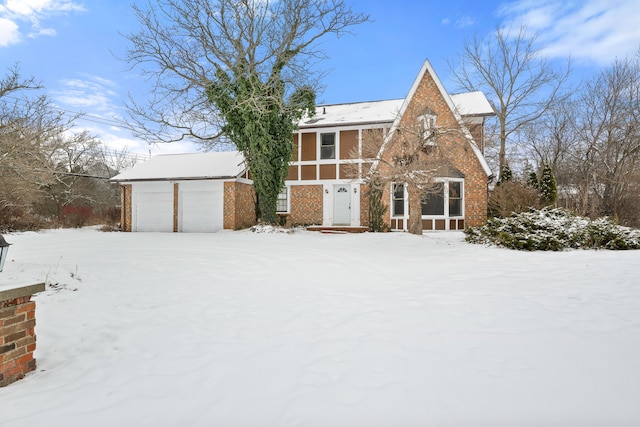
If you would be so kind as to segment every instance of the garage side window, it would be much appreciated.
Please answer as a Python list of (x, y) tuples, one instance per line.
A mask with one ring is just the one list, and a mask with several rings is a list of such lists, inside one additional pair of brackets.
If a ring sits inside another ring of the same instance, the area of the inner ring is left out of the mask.
[(276, 212), (279, 213), (288, 213), (289, 188), (288, 187), (284, 187), (278, 195), (277, 199)]

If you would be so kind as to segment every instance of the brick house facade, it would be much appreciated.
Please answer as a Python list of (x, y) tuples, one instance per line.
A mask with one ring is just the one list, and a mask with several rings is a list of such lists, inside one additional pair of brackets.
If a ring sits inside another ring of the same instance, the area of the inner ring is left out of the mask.
[[(486, 220), (487, 204), (487, 187), (491, 173), (481, 153), (485, 117), (493, 115), (493, 110), (484, 96), (479, 92), (455, 95), (448, 94), (427, 60), (405, 98), (391, 100), (317, 106), (316, 115), (302, 119), (293, 137), (294, 149), (284, 187), (278, 199), (277, 212), (283, 223), (289, 226), (364, 227), (369, 226), (369, 191), (367, 183), (372, 170), (381, 175), (385, 175), (385, 164), (390, 164), (402, 143), (402, 128), (428, 122), (433, 129), (446, 131), (438, 140), (438, 148), (446, 153), (446, 166), (433, 178), (438, 194), (423, 201), (423, 228), (427, 230), (457, 230), (481, 224)], [(187, 225), (204, 219), (192, 211), (218, 209), (220, 213), (220, 228), (229, 229), (245, 228), (255, 223), (255, 196), (249, 174), (242, 165), (241, 154), (204, 153), (191, 155), (190, 161), (203, 163), (202, 156), (209, 156), (210, 166), (199, 172), (191, 171), (188, 176), (172, 173), (167, 169), (175, 169), (172, 162), (185, 162), (185, 156), (166, 160), (162, 174), (127, 172), (112, 179), (122, 185), (122, 229), (126, 231), (151, 231), (145, 225), (156, 220), (158, 208), (152, 209), (149, 204), (164, 205), (166, 220), (163, 231), (198, 231), (197, 227)], [(391, 230), (406, 230), (409, 208), (407, 193), (395, 182), (388, 180), (385, 185), (382, 199), (387, 208), (385, 222)], [(146, 163), (162, 163), (154, 158)]]

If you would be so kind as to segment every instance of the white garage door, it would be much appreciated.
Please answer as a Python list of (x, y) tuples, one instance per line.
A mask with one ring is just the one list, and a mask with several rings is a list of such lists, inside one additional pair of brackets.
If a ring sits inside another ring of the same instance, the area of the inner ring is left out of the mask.
[(161, 183), (135, 183), (132, 188), (133, 210), (132, 214), (133, 218), (133, 231), (173, 232), (173, 184), (166, 182)]
[(222, 230), (223, 226), (223, 214), (224, 194), (223, 183), (218, 181), (181, 181), (179, 185), (178, 230), (182, 232), (213, 232)]

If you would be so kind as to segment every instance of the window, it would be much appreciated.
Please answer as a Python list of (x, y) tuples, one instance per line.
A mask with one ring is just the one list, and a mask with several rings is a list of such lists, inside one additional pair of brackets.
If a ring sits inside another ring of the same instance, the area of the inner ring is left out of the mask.
[(423, 196), (422, 203), (422, 215), (427, 216), (444, 215), (444, 183), (436, 183), (433, 187), (429, 189), (427, 193)]
[(423, 216), (438, 216), (459, 217), (463, 216), (463, 202), (462, 191), (463, 185), (462, 181), (445, 181), (436, 183), (423, 197), (421, 207)]
[(425, 142), (429, 145), (435, 145), (435, 139), (431, 138), (436, 129), (436, 116), (434, 112), (429, 109), (425, 109), (425, 113), (417, 118), (422, 123), (423, 129), (423, 138)]
[(462, 201), (461, 186), (461, 182), (451, 181), (447, 184), (449, 184), (449, 216), (462, 216)]
[(335, 133), (325, 133), (321, 135), (321, 148), (320, 159), (335, 159)]
[(393, 208), (392, 216), (404, 216), (405, 211), (404, 206), (405, 208), (405, 193), (404, 184), (392, 184), (392, 191), (393, 189), (392, 198), (392, 210)]
[(288, 211), (288, 187), (284, 187), (278, 195), (277, 199), (276, 208), (276, 212), (279, 213), (287, 213)]

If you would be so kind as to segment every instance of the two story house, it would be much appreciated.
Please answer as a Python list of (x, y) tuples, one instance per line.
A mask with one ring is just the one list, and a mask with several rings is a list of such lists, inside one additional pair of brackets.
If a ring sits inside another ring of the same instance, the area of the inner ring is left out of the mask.
[[(422, 201), (422, 225), (425, 230), (460, 230), (486, 221), (487, 186), (492, 174), (481, 152), (485, 119), (495, 113), (481, 92), (448, 95), (429, 62), (425, 61), (407, 96), (402, 99), (318, 106), (314, 116), (303, 119), (293, 137), (295, 148), (284, 187), (278, 198), (277, 212), (289, 226), (299, 225), (344, 228), (363, 228), (369, 225), (369, 203), (368, 180), (371, 170), (376, 170), (383, 175), (402, 142), (402, 130), (417, 125), (434, 130), (445, 130), (437, 143), (447, 147), (446, 166), (433, 178), (434, 187)], [(239, 153), (203, 153), (199, 154), (158, 156), (113, 178), (122, 186), (122, 228), (127, 231), (213, 231), (247, 227), (255, 222), (250, 174), (244, 167)], [(388, 207), (384, 220), (390, 230), (406, 230), (409, 216), (409, 200), (406, 184), (387, 180), (382, 198)]]
[[(446, 161), (450, 167), (442, 168), (443, 175), (434, 177), (435, 187), (423, 201), (422, 217), (424, 230), (458, 230), (481, 224), (486, 220), (487, 204), (487, 186), (491, 173), (480, 149), (484, 142), (484, 120), (495, 113), (482, 92), (448, 95), (430, 64), (426, 60), (407, 96), (402, 99), (319, 106), (315, 116), (301, 121), (298, 131), (293, 137), (296, 148), (281, 197), (278, 212), (286, 216), (288, 225), (320, 224), (326, 227), (368, 226), (369, 203), (367, 187), (368, 175), (372, 168), (382, 168), (389, 164), (402, 138), (398, 136), (401, 130), (417, 125), (444, 131), (439, 143), (448, 145)], [(404, 184), (388, 181), (383, 198), (389, 205), (385, 219), (390, 230), (406, 230), (409, 212), (407, 191)], [(381, 148), (373, 153), (366, 144)]]

